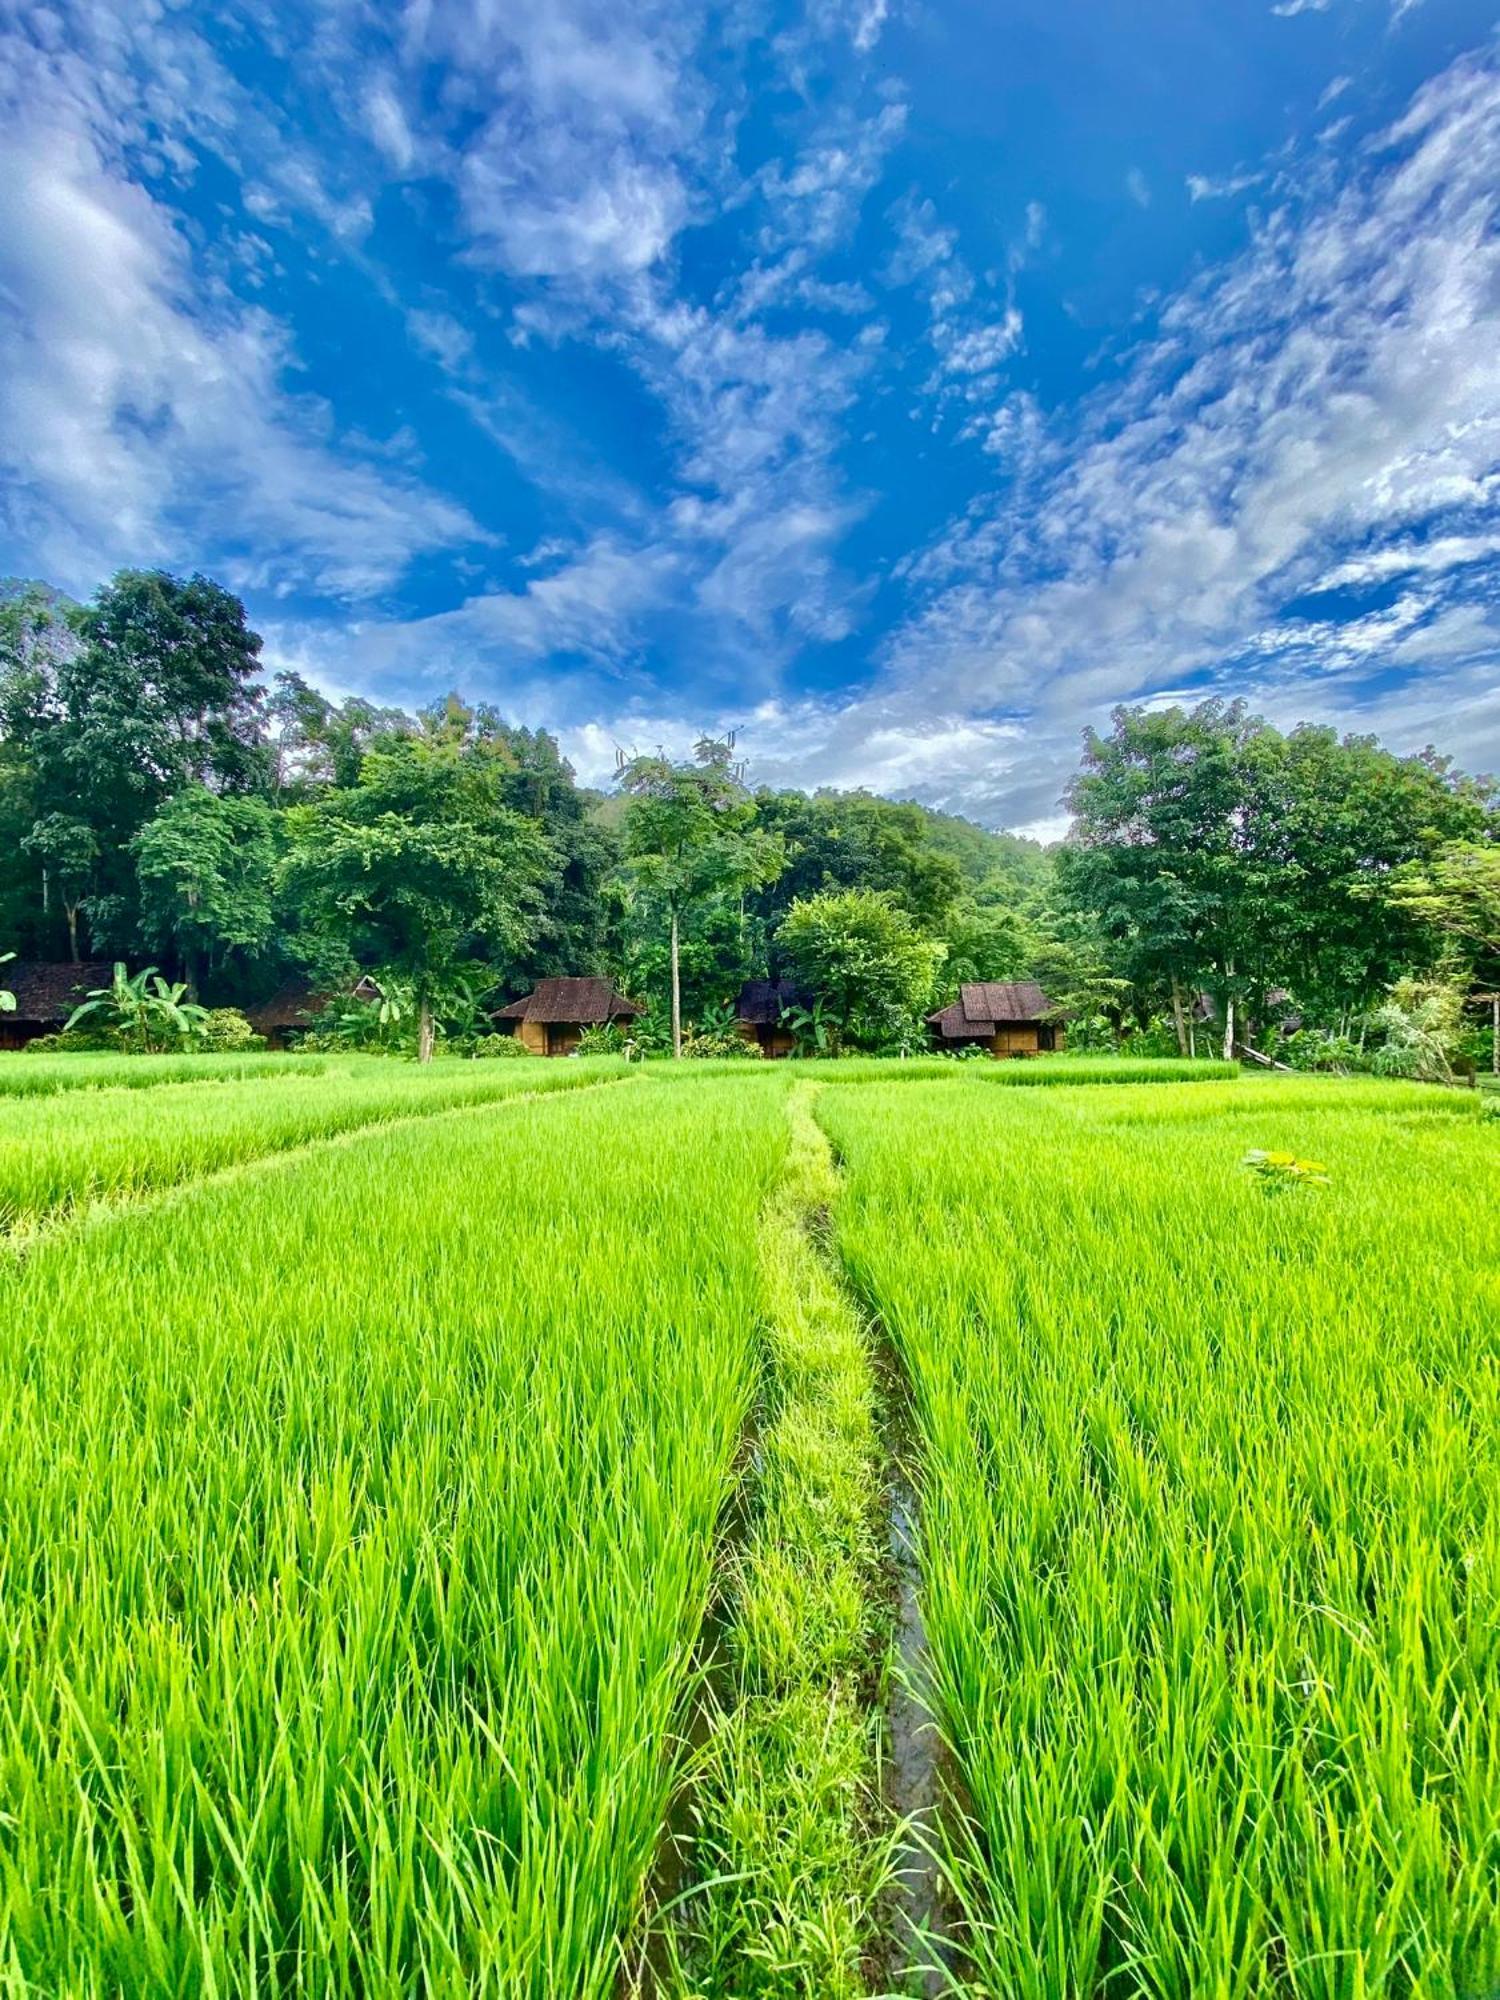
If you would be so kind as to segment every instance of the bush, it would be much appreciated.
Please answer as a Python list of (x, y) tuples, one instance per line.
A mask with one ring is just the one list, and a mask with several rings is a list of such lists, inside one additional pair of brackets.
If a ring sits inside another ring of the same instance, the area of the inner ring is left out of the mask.
[(530, 1053), (515, 1034), (491, 1033), (476, 1036), (466, 1052), (475, 1059), (512, 1059), (526, 1056)]
[(265, 1038), (255, 1032), (246, 1016), (236, 1008), (222, 1007), (209, 1010), (199, 1027), (199, 1031), (185, 1045), (195, 1051), (212, 1052), (245, 1052), (265, 1048)]
[(613, 1056), (625, 1053), (627, 1033), (618, 1023), (611, 1022), (587, 1027), (581, 1033), (577, 1049), (579, 1056)]
[(762, 1051), (758, 1043), (748, 1039), (734, 1029), (717, 1029), (700, 1033), (690, 1032), (684, 1036), (682, 1050), (683, 1058), (705, 1060), (742, 1059), (762, 1060)]
[(1271, 1050), (1275, 1058), (1300, 1071), (1342, 1073), (1367, 1069), (1370, 1063), (1357, 1042), (1348, 1036), (1318, 1029), (1304, 1028), (1282, 1038)]
[(130, 1053), (116, 1030), (103, 1027), (90, 1027), (45, 1034), (32, 1039), (25, 1045), (26, 1051), (41, 1054), (97, 1053)]

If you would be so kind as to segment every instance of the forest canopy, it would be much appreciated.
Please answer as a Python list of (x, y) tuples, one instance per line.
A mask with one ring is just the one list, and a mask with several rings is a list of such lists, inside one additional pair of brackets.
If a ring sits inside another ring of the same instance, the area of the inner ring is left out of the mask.
[(1072, 1045), (1154, 1038), (1183, 1049), (1276, 1033), (1287, 1048), (1353, 1043), (1382, 1008), (1424, 1006), (1440, 990), (1460, 1034), (1465, 1000), (1500, 988), (1500, 818), (1495, 787), (1430, 751), (1401, 757), (1369, 738), (1306, 725), (1284, 732), (1237, 703), (1115, 710), (1108, 733), (1088, 732), (1067, 798), (1071, 830), (1055, 847), (866, 792), (758, 788), (728, 739), (704, 738), (693, 757), (631, 756), (608, 794), (581, 787), (553, 737), (455, 695), (418, 712), (326, 696), (294, 672), (262, 673), (260, 641), (236, 596), (206, 577), (124, 570), (82, 606), (39, 584), (7, 585), (0, 600), (0, 949), (24, 959), (152, 965), (208, 1006), (247, 1007), (292, 978), (333, 991), (366, 974), (411, 998), (407, 1031), (424, 1045), (485, 1029), (488, 1014), (547, 975), (606, 974), (649, 1008), (642, 1034), (709, 1047), (744, 980), (771, 977), (811, 986), (838, 1047), (917, 1046), (922, 1016), (972, 981), (1036, 978), (1069, 1021)]

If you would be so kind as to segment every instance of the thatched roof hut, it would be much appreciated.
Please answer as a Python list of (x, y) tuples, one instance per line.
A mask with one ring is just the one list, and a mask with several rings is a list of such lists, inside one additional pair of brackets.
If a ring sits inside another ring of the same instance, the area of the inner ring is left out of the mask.
[(986, 1043), (994, 1056), (1033, 1056), (1062, 1048), (1064, 1035), (1056, 1010), (1036, 981), (972, 982), (962, 984), (958, 1000), (926, 1017), (937, 1046), (954, 1048)]
[(586, 1026), (625, 1025), (645, 1011), (618, 991), (610, 979), (599, 977), (553, 977), (540, 980), (531, 993), (499, 1010), (494, 1018), (535, 1054), (566, 1055), (575, 1050)]
[(14, 995), (16, 1003), (14, 1011), (0, 1013), (0, 1049), (17, 1049), (41, 1035), (59, 1031), (92, 989), (111, 985), (113, 977), (113, 962), (97, 961), (81, 963), (17, 960), (0, 966), (0, 987)]
[(308, 982), (294, 980), (285, 983), (266, 1000), (244, 1011), (255, 1032), (265, 1038), (268, 1048), (284, 1048), (292, 1037), (313, 1025), (335, 998), (346, 997), (366, 1001), (380, 998), (380, 987), (369, 975), (363, 975), (350, 986), (340, 991), (313, 988)]
[(811, 1005), (811, 995), (789, 980), (753, 979), (744, 983), (735, 1003), (737, 1026), (742, 1036), (757, 1043), (766, 1057), (778, 1058), (790, 1055), (795, 1045), (791, 1032), (784, 1024), (783, 1016), (788, 1009)]

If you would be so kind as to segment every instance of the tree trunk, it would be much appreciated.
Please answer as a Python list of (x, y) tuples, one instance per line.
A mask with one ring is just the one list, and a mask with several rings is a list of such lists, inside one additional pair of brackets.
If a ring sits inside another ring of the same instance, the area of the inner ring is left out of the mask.
[(66, 914), (68, 929), (71, 963), (78, 966), (81, 962), (78, 938), (78, 904), (69, 901), (66, 906)]
[(679, 953), (679, 925), (678, 914), (675, 908), (671, 912), (670, 950), (671, 970), (671, 1022), (673, 1053), (674, 1059), (680, 1058), (682, 1053)]
[(424, 991), (419, 999), (418, 1046), (418, 1061), (423, 1064), (429, 1063), (433, 1057), (435, 1037), (433, 1014), (430, 995)]
[(1187, 1057), (1189, 1053), (1189, 1039), (1185, 1016), (1181, 986), (1175, 974), (1172, 980), (1171, 992), (1175, 1032), (1180, 1056)]
[[(1232, 1060), (1235, 1036), (1235, 1004), (1232, 988), (1226, 984), (1225, 999), (1225, 1020), (1223, 1046), (1223, 1059), (1227, 1061)], [(1232, 981), (1235, 972), (1232, 959), (1226, 962), (1226, 981)]]
[(1492, 996), (1491, 1004), (1492, 1010), (1492, 1073), (1500, 1078), (1500, 990)]
[(188, 1000), (196, 1004), (199, 999), (199, 984), (197, 955), (190, 949), (183, 949), (183, 961), (184, 977)]

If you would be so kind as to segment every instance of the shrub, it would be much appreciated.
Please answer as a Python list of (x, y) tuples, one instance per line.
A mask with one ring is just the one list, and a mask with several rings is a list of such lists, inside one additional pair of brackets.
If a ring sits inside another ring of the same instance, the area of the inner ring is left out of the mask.
[(745, 1059), (762, 1060), (762, 1051), (758, 1043), (750, 1041), (737, 1033), (703, 1034), (690, 1033), (684, 1037), (682, 1052), (684, 1058), (704, 1060)]
[(240, 1052), (263, 1049), (266, 1039), (255, 1032), (246, 1016), (236, 1008), (220, 1007), (208, 1011), (191, 1043), (193, 1048), (209, 1052)]
[(529, 1052), (515, 1034), (491, 1033), (475, 1037), (466, 1052), (475, 1059), (511, 1059), (528, 1056)]
[(1368, 1059), (1357, 1042), (1348, 1036), (1320, 1029), (1304, 1028), (1282, 1038), (1271, 1050), (1277, 1059), (1300, 1071), (1323, 1072), (1344, 1072), (1369, 1068)]
[(101, 1026), (91, 1026), (41, 1035), (30, 1040), (25, 1046), (28, 1053), (47, 1054), (92, 1053), (117, 1053), (127, 1052), (118, 1031)]
[(625, 1052), (627, 1037), (626, 1031), (617, 1023), (611, 1022), (587, 1027), (581, 1033), (577, 1051), (580, 1056), (619, 1055)]

